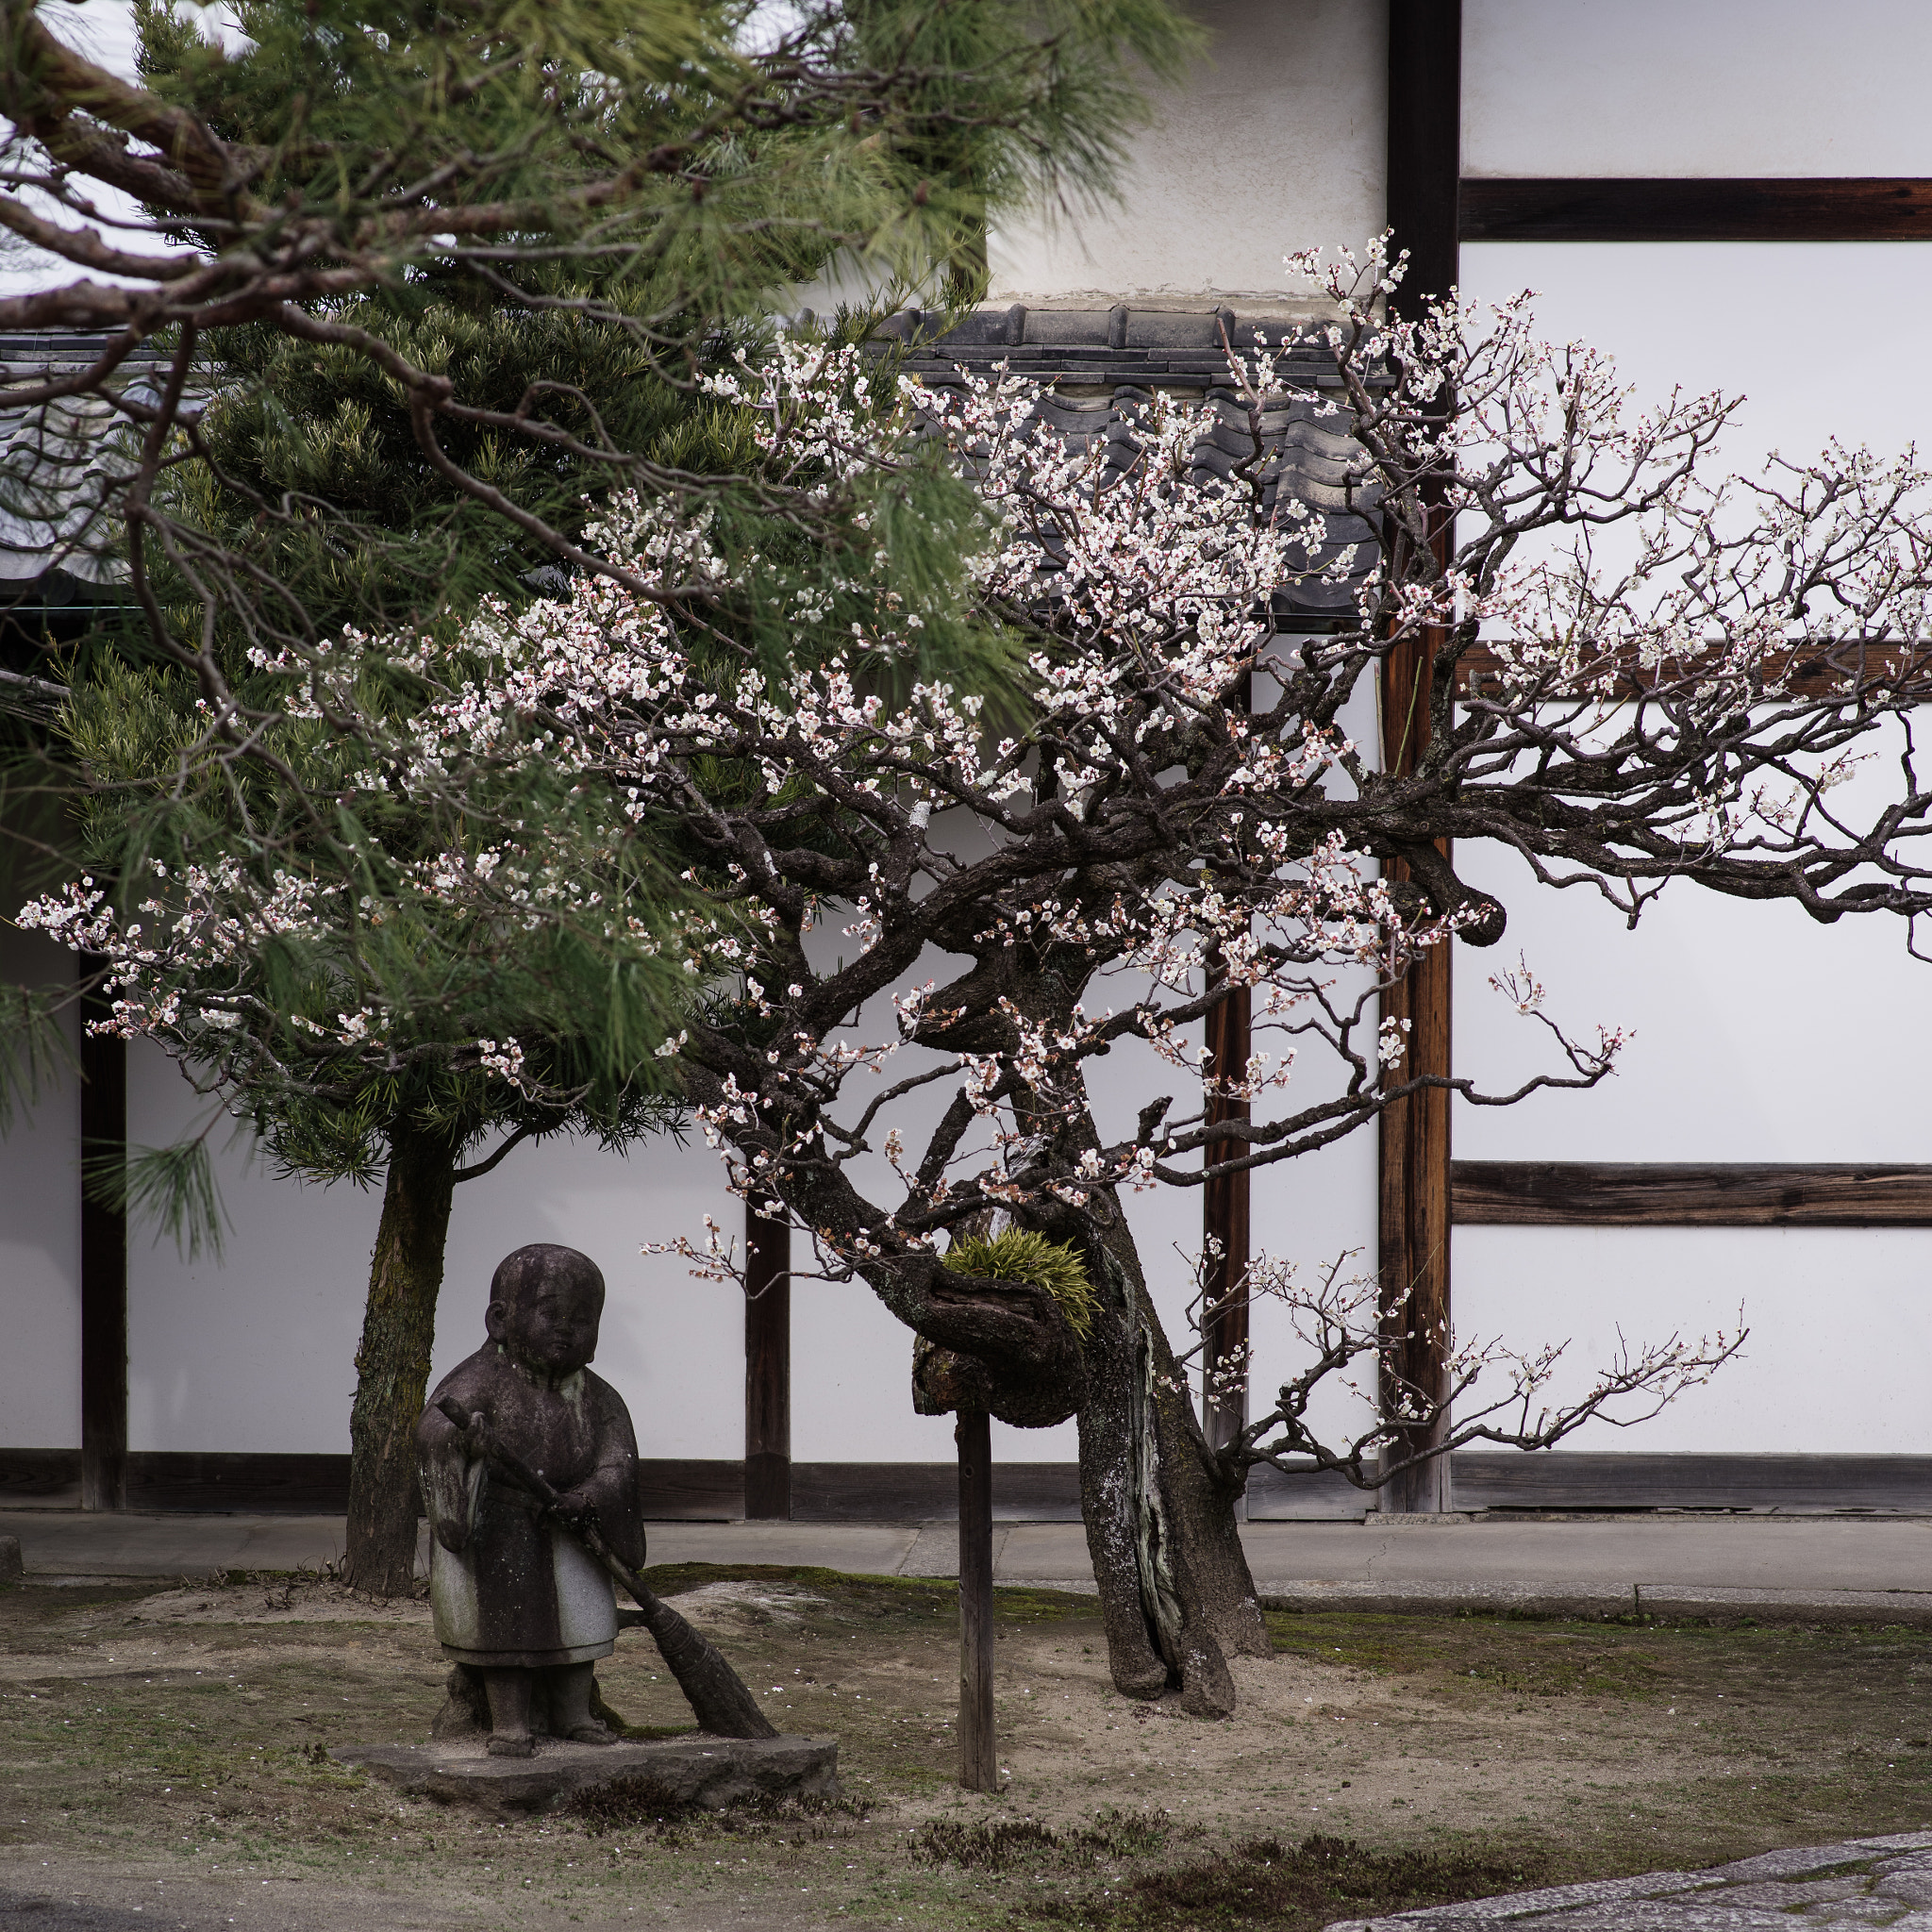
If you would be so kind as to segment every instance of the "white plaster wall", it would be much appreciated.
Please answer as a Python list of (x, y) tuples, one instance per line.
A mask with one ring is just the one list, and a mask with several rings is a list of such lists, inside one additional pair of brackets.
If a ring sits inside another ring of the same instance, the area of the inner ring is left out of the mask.
[(1040, 302), (1296, 298), (1307, 291), (1286, 281), (1281, 256), (1291, 247), (1359, 244), (1382, 226), (1385, 174), (1386, 8), (1368, 0), (1197, 0), (1191, 11), (1213, 36), (1206, 58), (1177, 84), (1158, 92), (1156, 125), (1135, 133), (1118, 206), (1049, 211), (989, 237), (993, 298)]
[(1493, 955), (1460, 949), (1455, 958), (1457, 1066), (1496, 1091), (1554, 1064), (1544, 1032), (1487, 986), (1490, 973), (1524, 957), (1548, 988), (1547, 1011), (1587, 1041), (1599, 1022), (1634, 1031), (1614, 1076), (1591, 1092), (1544, 1092), (1508, 1109), (1457, 1105), (1454, 1132), (1458, 1158), (1500, 1159), (1932, 1161), (1932, 1115), (1923, 1101), (1932, 1072), (1932, 1041), (1912, 1019), (1932, 996), (1932, 969), (1907, 955), (1905, 923), (1890, 916), (1851, 917), (1822, 926), (1790, 905), (1750, 905), (1673, 883), (1632, 930), (1595, 895), (1539, 889), (1514, 856), (1464, 844), (1458, 869), (1505, 899), (1511, 926)]
[[(1920, 1024), (1932, 978), (1906, 955), (1900, 923), (1865, 917), (1820, 927), (1791, 906), (1755, 907), (1674, 885), (1632, 930), (1591, 894), (1536, 890), (1515, 858), (1464, 845), (1458, 864), (1509, 904), (1511, 927), (1494, 955), (1457, 949), (1457, 1067), (1499, 1088), (1546, 1059), (1528, 1024), (1486, 988), (1488, 972), (1524, 954), (1547, 985), (1552, 1014), (1586, 1031), (1597, 1021), (1635, 1029), (1618, 1076), (1592, 1093), (1543, 1095), (1510, 1110), (1456, 1108), (1457, 1158), (1645, 1160), (1932, 1160), (1932, 1124), (1922, 1102), (1932, 1058)], [(1618, 1324), (1633, 1341), (1734, 1322), (1740, 1301), (1753, 1330), (1747, 1357), (1641, 1431), (1592, 1428), (1572, 1441), (1576, 1449), (1918, 1451), (1932, 1449), (1915, 1371), (1932, 1237), (1919, 1231), (1579, 1230), (1459, 1227), (1454, 1237), (1457, 1329), (1533, 1341), (1574, 1337), (1575, 1374), (1607, 1354)], [(1465, 290), (1492, 298), (1533, 286), (1546, 334), (1611, 347), (1641, 399), (1718, 386), (1749, 397), (1728, 445), (1734, 468), (1752, 468), (1774, 445), (1800, 456), (1834, 433), (1890, 451), (1932, 431), (1932, 384), (1900, 350), (1890, 319), (1921, 311), (1932, 289), (1932, 249), (1873, 244), (1480, 245), (1463, 249)], [(1892, 781), (1882, 763), (1839, 797), (1849, 804)], [(1474, 0), (1478, 21), (1502, 10)]]
[[(1251, 1182), (1251, 1242), (1254, 1255), (1294, 1262), (1301, 1285), (1312, 1289), (1338, 1261), (1341, 1280), (1373, 1277), (1376, 1266), (1378, 1188), (1377, 1135), (1373, 1124), (1323, 1150), (1253, 1172)], [(1263, 1295), (1251, 1302), (1251, 1416), (1265, 1412), (1282, 1383), (1306, 1368), (1310, 1355), (1283, 1303)], [(1329, 1096), (1342, 1085), (1331, 1056), (1310, 1044), (1300, 1053), (1292, 1081), (1272, 1110), (1283, 1114)], [(1373, 1407), (1333, 1380), (1311, 1402), (1309, 1422), (1331, 1441), (1369, 1426)], [(1341, 729), (1374, 761), (1379, 761), (1380, 734), (1374, 691), (1360, 691), (1340, 719)], [(1272, 702), (1274, 692), (1268, 679), (1258, 678), (1254, 695), (1257, 708)], [(1350, 975), (1336, 974), (1338, 994)], [(1273, 1042), (1261, 1041), (1262, 1050), (1279, 1052)], [(1195, 1242), (1200, 1241), (1197, 1203)]]
[[(1523, 886), (1522, 867), (1462, 849), (1464, 874), (1505, 893), (1511, 909), (1508, 958), (1524, 952), (1550, 987), (1550, 1010), (1586, 1035), (1597, 1019), (1635, 1029), (1619, 1075), (1592, 1092), (1543, 1094), (1509, 1110), (1456, 1107), (1455, 1151), (1458, 1158), (1650, 1160), (1932, 1161), (1932, 1125), (1923, 1103), (1932, 1055), (1917, 1024), (1932, 982), (1905, 953), (1899, 922), (1869, 919), (1821, 928), (1789, 906), (1753, 907), (1674, 886), (1630, 932), (1604, 907)], [(1746, 1322), (1754, 1330), (1746, 1357), (1641, 1430), (1586, 1429), (1569, 1442), (1575, 1450), (1932, 1451), (1919, 1371), (1920, 1329), (1932, 1320), (1932, 1235), (1916, 1230), (1557, 1229), (1462, 1226), (1454, 1231), (1454, 1298), (1458, 1333), (1505, 1336), (1516, 1347), (1574, 1338), (1568, 1388), (1616, 1348), (1618, 1327), (1634, 1343)], [(1550, 1058), (1527, 1023), (1485, 986), (1487, 959), (1463, 948), (1457, 957), (1456, 1046), (1457, 1069), (1500, 1089)]]
[(1464, 0), (1463, 172), (1477, 175), (1581, 176), (1922, 175), (1932, 174), (1932, 127), (1924, 110), (1926, 77), (1932, 71), (1932, 10), (1914, 0)]
[[(0, 1143), (0, 1322), (6, 1341), (0, 1348), (0, 1446), (47, 1448), (77, 1448), (80, 1439), (79, 1152), (79, 1081), (72, 1068), (41, 1093), (38, 1104), (16, 1116), (11, 1132)], [(72, 975), (71, 957), (42, 938), (0, 924), (0, 987), (42, 984)], [(69, 1021), (69, 1043), (77, 1049), (78, 1023)]]
[(1454, 1239), (1457, 1330), (1465, 1335), (1505, 1335), (1517, 1347), (1570, 1340), (1570, 1352), (1551, 1391), (1556, 1400), (1573, 1399), (1588, 1386), (1590, 1369), (1614, 1355), (1620, 1327), (1630, 1341), (1737, 1331), (1740, 1302), (1750, 1332), (1743, 1356), (1641, 1427), (1622, 1430), (1592, 1423), (1566, 1444), (1578, 1452), (1932, 1453), (1932, 1432), (1926, 1425), (1923, 1366), (1932, 1341), (1932, 1297), (1925, 1292), (1932, 1235), (1904, 1230), (1460, 1228)]
[[(244, 1144), (217, 1153), (224, 1203), (233, 1224), (221, 1260), (187, 1261), (171, 1242), (138, 1228), (129, 1245), (130, 1446), (134, 1449), (346, 1452), (357, 1346), (381, 1191), (306, 1185), (271, 1176)], [(565, 1140), (517, 1149), (493, 1174), (457, 1189), (431, 1374), (437, 1378), (481, 1343), (488, 1283), (497, 1262), (516, 1246), (544, 1240), (580, 1247), (599, 1262), (609, 1289), (597, 1368), (626, 1395), (645, 1456), (733, 1457), (742, 1453), (742, 1302), (736, 1290), (691, 1281), (681, 1262), (640, 1251), (673, 1229), (700, 1234), (706, 1207), (722, 1216), (731, 1208), (708, 1149), (663, 1140), (622, 1157)], [(194, 1097), (158, 1050), (137, 1042), (130, 1052), (130, 1141), (158, 1145), (198, 1119)]]
[(1753, 470), (1774, 447), (1794, 458), (1820, 449), (1832, 435), (1893, 454), (1914, 440), (1924, 450), (1932, 432), (1932, 366), (1912, 349), (1920, 319), (1932, 308), (1932, 244), (1901, 242), (1573, 243), (1483, 242), (1462, 246), (1460, 275), (1464, 294), (1487, 303), (1533, 290), (1540, 333), (1557, 342), (1579, 339), (1611, 354), (1641, 403), (1661, 401), (1675, 385), (1690, 395), (1715, 390), (1744, 399), (1723, 445), (1733, 470)]
[[(185, 1259), (172, 1241), (138, 1221), (130, 1226), (128, 1257), (129, 1448), (138, 1451), (345, 1453), (355, 1356), (380, 1195), (343, 1183), (325, 1189), (271, 1178), (227, 1124), (217, 1124), (209, 1145), (228, 1221), (223, 1258)], [(128, 1134), (131, 1147), (167, 1145), (207, 1120), (206, 1109), (165, 1055), (151, 1042), (136, 1041), (128, 1049)]]
[(682, 1232), (701, 1240), (706, 1210), (741, 1235), (743, 1210), (724, 1189), (719, 1163), (698, 1135), (680, 1146), (669, 1137), (655, 1139), (622, 1156), (600, 1151), (591, 1142), (558, 1140), (515, 1150), (493, 1174), (458, 1187), (435, 1360), (438, 1376), (481, 1344), (489, 1279), (503, 1256), (531, 1241), (554, 1241), (590, 1253), (606, 1276), (608, 1295), (596, 1367), (627, 1399), (644, 1457), (736, 1457), (743, 1453), (743, 1300), (736, 1286), (697, 1281), (675, 1257), (643, 1255), (642, 1245)]

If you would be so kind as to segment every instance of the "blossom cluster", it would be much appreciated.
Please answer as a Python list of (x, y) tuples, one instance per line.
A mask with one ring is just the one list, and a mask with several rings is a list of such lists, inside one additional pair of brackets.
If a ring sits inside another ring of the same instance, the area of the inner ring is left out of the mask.
[[(1124, 1041), (1140, 1041), (1200, 1093), (1199, 1023), (1235, 991), (1254, 996), (1256, 1042), (1241, 1065), (1206, 1070), (1220, 1100), (1280, 1101), (1307, 1043), (1324, 1044), (1341, 1064), (1345, 1091), (1282, 1116), (1265, 1158), (1372, 1113), (1403, 1079), (1401, 1025), (1376, 1021), (1377, 990), (1468, 920), (1464, 908), (1404, 906), (1339, 818), (1374, 765), (1332, 719), (1255, 713), (1241, 695), (1255, 676), (1291, 676), (1294, 652), (1275, 633), (1270, 596), (1319, 536), (1320, 514), (1291, 498), (1267, 503), (1194, 472), (1205, 413), (1156, 398), (1134, 423), (1132, 444), (1074, 446), (1055, 433), (1040, 389), (1006, 373), (940, 388), (901, 377), (884, 403), (858, 350), (786, 340), (766, 365), (712, 379), (714, 395), (752, 413), (773, 460), (827, 491), (939, 442), (974, 486), (982, 523), (966, 564), (980, 608), (1030, 633), (1022, 729), (995, 737), (979, 696), (924, 670), (919, 613), (855, 574), (818, 587), (865, 617), (779, 670), (725, 651), (682, 600), (737, 569), (707, 524), (679, 525), (635, 494), (611, 498), (594, 538), (618, 569), (517, 609), (492, 604), (453, 642), (415, 637), (392, 650), (437, 691), (393, 754), (412, 791), (534, 760), (559, 774), (638, 838), (670, 837), (697, 856), (684, 877), (709, 904), (680, 927), (683, 971), (695, 987), (731, 987), (738, 1019), (684, 1031), (678, 1052), (699, 1124), (742, 1190), (781, 1196), (797, 1176), (878, 1156), (902, 1190), (897, 1203), (812, 1226), (835, 1269), (930, 1250), (935, 1234), (974, 1205), (1087, 1204), (1096, 1189), (1169, 1184), (1206, 1142), (1205, 1112), (1192, 1104), (1108, 1141), (1086, 1130), (1085, 1067)], [(1023, 986), (991, 993), (907, 983), (908, 967), (929, 945), (956, 955), (1065, 961), (1076, 992), (1044, 1011)], [(913, 1158), (893, 1105), (950, 1086), (974, 1125)], [(845, 1017), (882, 994), (893, 1004), (890, 1029), (856, 1032)], [(861, 1074), (882, 1084), (853, 1116), (843, 1096)], [(1607, 1058), (1582, 1056), (1574, 1077), (1597, 1078)], [(852, 948), (825, 958), (830, 928)]]

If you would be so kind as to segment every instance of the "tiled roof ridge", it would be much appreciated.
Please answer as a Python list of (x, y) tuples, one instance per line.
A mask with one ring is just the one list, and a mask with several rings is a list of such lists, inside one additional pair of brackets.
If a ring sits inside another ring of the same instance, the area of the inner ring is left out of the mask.
[[(1073, 452), (1102, 448), (1104, 472), (1118, 475), (1137, 461), (1146, 408), (1157, 391), (1187, 390), (1198, 397), (1203, 408), (1189, 461), (1189, 476), (1197, 486), (1217, 489), (1258, 454), (1259, 510), (1267, 517), (1281, 497), (1294, 498), (1317, 513), (1291, 540), (1288, 577), (1271, 597), (1277, 622), (1290, 626), (1329, 625), (1351, 617), (1356, 591), (1378, 552), (1374, 512), (1380, 495), (1342, 398), (1312, 393), (1341, 382), (1332, 348), (1309, 324), (1275, 318), (1272, 333), (1230, 311), (1037, 310), (1016, 305), (1005, 310), (974, 310), (942, 332), (943, 313), (908, 308), (874, 334), (908, 343), (904, 365), (936, 391), (1001, 365), (1041, 385), (1044, 391), (1027, 412)], [(1253, 348), (1256, 332), (1291, 365), (1253, 422), (1234, 392), (1226, 343)]]
[(1247, 353), (1265, 346), (1292, 366), (1293, 382), (1309, 387), (1339, 387), (1341, 380), (1323, 324), (1279, 314), (1242, 313), (1224, 305), (1196, 309), (1138, 308), (1122, 302), (1106, 308), (1058, 308), (1019, 304), (979, 308), (949, 320), (945, 311), (908, 308), (882, 320), (874, 336), (904, 343), (909, 366), (939, 380), (958, 367), (976, 374), (999, 364), (1035, 379), (1106, 387), (1208, 389), (1228, 381), (1228, 346)]
[[(118, 340), (118, 334), (90, 333), (62, 330), (0, 332), (0, 366), (8, 375), (17, 376), (37, 369), (51, 367), (85, 367), (99, 359), (109, 344)], [(170, 352), (146, 340), (130, 351), (124, 362), (144, 366), (168, 358)]]

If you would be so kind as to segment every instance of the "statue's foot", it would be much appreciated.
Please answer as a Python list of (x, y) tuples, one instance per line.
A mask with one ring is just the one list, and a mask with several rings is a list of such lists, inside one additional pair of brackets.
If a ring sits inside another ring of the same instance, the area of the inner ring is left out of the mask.
[(575, 1725), (567, 1734), (570, 1740), (591, 1745), (609, 1745), (617, 1741), (616, 1734), (602, 1722), (592, 1719)]
[(521, 1758), (534, 1757), (536, 1749), (534, 1739), (529, 1735), (493, 1734), (488, 1739), (487, 1751), (489, 1755)]

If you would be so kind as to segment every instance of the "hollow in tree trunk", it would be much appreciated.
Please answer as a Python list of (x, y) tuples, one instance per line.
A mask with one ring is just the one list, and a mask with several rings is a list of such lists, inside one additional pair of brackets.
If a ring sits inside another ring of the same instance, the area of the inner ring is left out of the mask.
[(425, 1399), (458, 1147), (444, 1137), (400, 1126), (391, 1132), (383, 1209), (375, 1246), (362, 1337), (356, 1359), (358, 1381), (351, 1420), (352, 1447), (346, 1549), (347, 1578), (355, 1588), (383, 1596), (407, 1594), (413, 1586), (417, 1541), (418, 1501), (415, 1432)]

